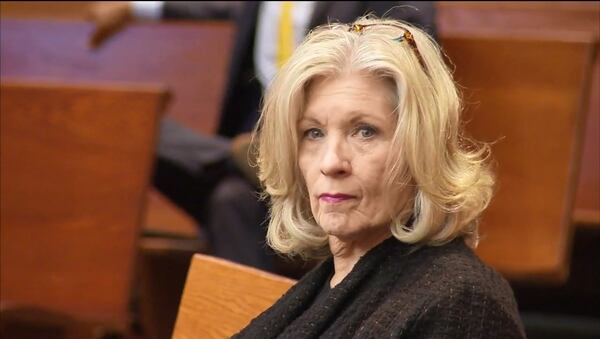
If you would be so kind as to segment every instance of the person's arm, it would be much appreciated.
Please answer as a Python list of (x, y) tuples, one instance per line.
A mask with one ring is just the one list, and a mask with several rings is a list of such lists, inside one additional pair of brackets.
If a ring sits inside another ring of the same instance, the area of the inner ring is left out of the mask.
[(233, 20), (239, 14), (243, 4), (243, 1), (203, 1), (199, 2), (181, 1), (168, 1), (164, 3), (163, 12), (163, 18), (168, 19), (172, 19), (213, 20)]
[(134, 19), (132, 7), (130, 2), (95, 2), (91, 4), (87, 14), (89, 20), (94, 24), (95, 28), (90, 37), (89, 44), (92, 48), (97, 48), (102, 42), (122, 29), (130, 22)]
[(166, 2), (164, 1), (133, 1), (129, 2), (129, 6), (133, 15), (134, 19), (141, 19), (158, 20), (162, 18), (164, 9)]

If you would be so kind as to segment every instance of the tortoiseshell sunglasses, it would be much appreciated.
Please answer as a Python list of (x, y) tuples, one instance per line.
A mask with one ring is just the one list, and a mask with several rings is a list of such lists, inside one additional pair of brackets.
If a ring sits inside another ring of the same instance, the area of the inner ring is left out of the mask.
[(349, 31), (359, 33), (359, 34), (363, 32), (364, 28), (374, 26), (388, 26), (400, 29), (403, 31), (403, 34), (398, 37), (392, 40), (400, 42), (406, 41), (409, 45), (417, 57), (422, 68), (425, 72), (427, 69), (423, 59), (419, 51), (413, 36), (411, 32), (401, 26), (389, 23), (379, 23), (377, 24), (354, 24), (350, 26)]

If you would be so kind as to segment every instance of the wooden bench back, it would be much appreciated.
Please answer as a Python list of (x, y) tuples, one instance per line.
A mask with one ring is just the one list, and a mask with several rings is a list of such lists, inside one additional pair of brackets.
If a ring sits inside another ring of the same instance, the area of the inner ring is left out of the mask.
[(4, 77), (39, 78), (73, 82), (78, 81), (89, 83), (100, 81), (148, 82), (165, 84), (174, 95), (167, 113), (194, 129), (206, 133), (214, 133), (217, 127), (227, 72), (229, 51), (231, 47), (233, 27), (230, 23), (209, 22), (205, 23), (142, 23), (130, 26), (97, 49), (90, 49), (88, 41), (93, 30), (92, 23), (79, 21), (21, 20), (15, 19), (3, 19), (0, 23), (2, 34), (0, 38), (1, 56), (0, 75)]
[(1, 257), (0, 272), (1, 300), (3, 304), (24, 304), (58, 311), (84, 318), (109, 322), (123, 328), (128, 321), (130, 289), (145, 197), (151, 174), (159, 113), (165, 108), (166, 90), (158, 87), (119, 85), (93, 86), (14, 82), (3, 80), (1, 85), (0, 118), (0, 196)]
[(277, 300), (293, 285), (295, 281), (224, 260), (196, 253), (192, 259), (179, 309), (173, 337), (175, 339), (208, 338), (228, 338), (243, 328), (254, 318), (269, 307)]
[[(129, 26), (97, 49), (92, 49), (87, 45), (94, 26), (89, 22), (70, 20), (17, 19), (3, 18), (0, 24), (2, 32), (0, 36), (0, 76), (13, 78), (38, 79), (86, 83), (112, 81), (164, 83), (172, 94), (172, 100), (165, 113), (195, 130), (207, 134), (214, 134), (218, 125), (231, 45), (233, 38), (233, 25), (224, 22), (142, 23)], [(197, 226), (194, 221), (168, 202), (157, 191), (153, 191), (148, 196), (150, 206), (147, 217), (148, 228), (158, 232), (175, 233), (191, 237), (197, 236)], [(22, 8), (26, 13), (27, 7), (22, 4), (4, 4), (11, 8)], [(66, 9), (74, 5), (66, 3), (59, 5)], [(32, 10), (45, 4), (30, 5)]]
[[(515, 38), (523, 36), (543, 36), (547, 37), (558, 36), (563, 32), (576, 32), (589, 34), (596, 42), (600, 36), (600, 25), (598, 21), (600, 14), (600, 7), (597, 1), (543, 2), (537, 1), (509, 2), (494, 2), (436, 1), (438, 29), (441, 37), (461, 35), (501, 34)], [(600, 226), (600, 53), (596, 53), (592, 74), (592, 83), (587, 106), (586, 128), (583, 132), (585, 137), (574, 208), (573, 222), (580, 225)]]
[(492, 150), (497, 172), (497, 192), (481, 223), (482, 239), (479, 253), (488, 262), (512, 279), (535, 278), (562, 281), (568, 273), (573, 205), (581, 156), (583, 123), (590, 86), (590, 77), (596, 42), (587, 35), (572, 34), (563, 36), (557, 35), (549, 39), (505, 36), (445, 36), (442, 45), (455, 66), (455, 78), (464, 89), (464, 101), (467, 109), (464, 116), (467, 129), (476, 139), (494, 143)]

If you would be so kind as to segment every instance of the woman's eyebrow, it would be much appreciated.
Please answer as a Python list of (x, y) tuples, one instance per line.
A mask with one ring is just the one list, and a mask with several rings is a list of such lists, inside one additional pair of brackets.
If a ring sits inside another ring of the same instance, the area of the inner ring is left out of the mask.
[(320, 126), (321, 122), (316, 118), (314, 117), (310, 117), (304, 116), (298, 121), (299, 125), (301, 123), (312, 123), (319, 124)]
[(354, 123), (358, 122), (362, 120), (375, 120), (376, 122), (385, 123), (385, 121), (384, 117), (380, 117), (376, 115), (370, 114), (368, 114), (362, 111), (358, 110), (353, 110), (349, 112), (348, 113), (351, 117), (349, 121), (350, 123)]

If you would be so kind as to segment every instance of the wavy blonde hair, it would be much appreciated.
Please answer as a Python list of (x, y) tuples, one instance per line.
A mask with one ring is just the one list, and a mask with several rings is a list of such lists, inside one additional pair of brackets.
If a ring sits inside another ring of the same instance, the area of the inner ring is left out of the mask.
[[(462, 108), (457, 87), (436, 43), (423, 31), (401, 21), (363, 16), (351, 25), (334, 23), (321, 26), (311, 32), (276, 76), (266, 92), (261, 116), (255, 132), (259, 178), (270, 201), (270, 218), (267, 236), (268, 245), (280, 253), (318, 259), (329, 254), (328, 237), (312, 216), (305, 183), (298, 166), (298, 137), (297, 123), (302, 116), (306, 102), (306, 94), (312, 82), (320, 78), (333, 78), (345, 72), (358, 72), (376, 77), (391, 83), (395, 93), (396, 124), (391, 148), (395, 150), (386, 162), (386, 182), (388, 202), (403, 193), (410, 192), (406, 205), (389, 205), (391, 233), (399, 240), (406, 243), (440, 245), (462, 235), (474, 247), (477, 242), (477, 219), (492, 197), (494, 179), (487, 165), (489, 145), (478, 144), (462, 136), (459, 115)], [(410, 32), (417, 47), (416, 51), (407, 39), (398, 39), (405, 31)], [(364, 26), (362, 30), (352, 29), (356, 24)], [(412, 215), (412, 225), (405, 225)]]

